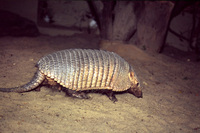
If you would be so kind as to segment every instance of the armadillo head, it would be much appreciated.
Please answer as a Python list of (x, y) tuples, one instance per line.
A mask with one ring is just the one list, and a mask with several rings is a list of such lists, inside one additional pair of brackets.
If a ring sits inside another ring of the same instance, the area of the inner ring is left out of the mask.
[(131, 82), (131, 86), (128, 90), (128, 92), (134, 95), (139, 98), (142, 98), (142, 92), (139, 81), (136, 75), (132, 70), (130, 73), (129, 71), (129, 78)]

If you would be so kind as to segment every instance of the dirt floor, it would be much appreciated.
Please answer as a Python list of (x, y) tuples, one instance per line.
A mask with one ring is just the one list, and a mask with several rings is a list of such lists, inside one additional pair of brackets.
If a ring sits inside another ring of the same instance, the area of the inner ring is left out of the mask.
[[(143, 88), (143, 98), (137, 98), (128, 93), (118, 94), (116, 95), (118, 102), (114, 103), (109, 100), (107, 96), (97, 93), (89, 93), (90, 99), (77, 99), (65, 96), (64, 92), (53, 91), (46, 87), (42, 87), (40, 92), (34, 91), (23, 93), (10, 93), (0, 92), (0, 133), (81, 133), (162, 133), (187, 133), (200, 132), (200, 63), (195, 61), (184, 53), (180, 53), (169, 49), (168, 51), (163, 54), (154, 55), (149, 54), (132, 46), (125, 45), (113, 47), (113, 50), (123, 57), (134, 67)], [(60, 50), (71, 48), (98, 48), (98, 44), (100, 40), (97, 36), (89, 35), (81, 35), (77, 34), (69, 37), (63, 36), (58, 36), (52, 37), (43, 35), (35, 38), (21, 37), (22, 38), (4, 37), (0, 38), (0, 88), (6, 88), (20, 86), (31, 80), (36, 70), (35, 64), (44, 55)]]

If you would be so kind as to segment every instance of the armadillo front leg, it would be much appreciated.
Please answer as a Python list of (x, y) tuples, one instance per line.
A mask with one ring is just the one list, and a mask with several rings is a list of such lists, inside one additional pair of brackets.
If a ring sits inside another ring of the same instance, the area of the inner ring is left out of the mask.
[(110, 90), (106, 90), (104, 93), (107, 95), (110, 100), (114, 102), (114, 103), (118, 101), (116, 97), (115, 96), (114, 92)]

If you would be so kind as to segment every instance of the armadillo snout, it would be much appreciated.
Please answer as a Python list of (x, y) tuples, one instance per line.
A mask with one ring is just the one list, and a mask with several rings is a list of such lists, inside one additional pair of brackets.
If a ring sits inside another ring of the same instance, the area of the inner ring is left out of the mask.
[(143, 96), (142, 92), (143, 91), (137, 90), (132, 93), (138, 98), (143, 98)]
[(142, 92), (139, 81), (136, 75), (132, 70), (130, 73), (129, 71), (129, 78), (131, 82), (131, 86), (128, 90), (128, 92), (134, 95), (138, 98), (142, 98), (143, 96), (142, 97)]
[(138, 87), (134, 88), (132, 88), (128, 89), (128, 92), (132, 94), (138, 98), (143, 98), (143, 95), (141, 89)]

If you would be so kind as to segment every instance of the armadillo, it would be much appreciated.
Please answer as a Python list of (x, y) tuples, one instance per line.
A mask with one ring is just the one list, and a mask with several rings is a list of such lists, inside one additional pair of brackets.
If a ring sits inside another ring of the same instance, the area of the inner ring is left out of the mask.
[(126, 91), (134, 95), (139, 98), (143, 97), (142, 96), (142, 92), (139, 81), (135, 72), (132, 66), (126, 61), (116, 53), (102, 50), (82, 49), (65, 49), (67, 50), (58, 51), (54, 53), (47, 55), (40, 59), (36, 65), (38, 69), (31, 81), (26, 84), (19, 87), (11, 88), (0, 88), (0, 91), (7, 92), (26, 92), (35, 89), (46, 82), (53, 85), (53, 82), (59, 85), (59, 89), (64, 88), (69, 95), (80, 98), (90, 98), (83, 92), (89, 90), (104, 90), (111, 101), (117, 101), (114, 92), (121, 92)]

